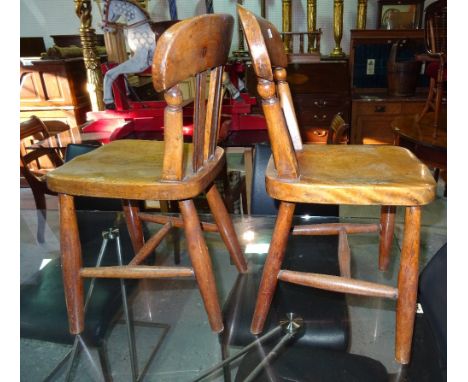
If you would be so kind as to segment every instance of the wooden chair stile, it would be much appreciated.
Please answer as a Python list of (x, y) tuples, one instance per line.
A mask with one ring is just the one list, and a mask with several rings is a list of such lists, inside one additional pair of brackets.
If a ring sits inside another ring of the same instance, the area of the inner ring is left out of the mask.
[[(407, 150), (390, 146), (328, 144), (324, 145), (306, 145), (296, 138), (297, 128), (295, 124), (294, 109), (289, 103), (289, 89), (285, 86), (287, 61), (280, 34), (272, 24), (238, 5), (237, 9), (252, 59), (252, 63), (258, 80), (258, 92), (261, 97), (273, 154), (266, 171), (266, 190), (271, 197), (280, 201), (277, 219), (263, 273), (251, 326), (251, 332), (256, 335), (262, 332), (278, 280), (339, 292), (397, 299), (395, 357), (399, 363), (409, 363), (416, 302), (421, 206), (430, 203), (435, 197), (436, 184), (427, 167)], [(406, 207), (404, 236), (401, 256), (398, 288), (351, 278), (350, 261), (351, 254), (346, 234), (376, 232), (380, 234), (379, 269), (384, 270), (388, 269), (394, 227), (396, 206)], [(289, 233), (296, 235), (339, 235), (338, 256), (341, 276), (334, 276), (290, 271), (281, 269)], [(366, 205), (381, 205), (381, 224), (360, 224), (326, 223), (291, 227), (296, 203)], [(341, 143), (347, 127), (340, 115), (336, 116), (329, 130), (328, 143)]]
[[(223, 322), (210, 258), (202, 231), (219, 232), (238, 271), (247, 272), (247, 264), (241, 250), (234, 227), (221, 197), (213, 182), (225, 164), (224, 150), (216, 145), (223, 94), (221, 90), (223, 69), (228, 57), (232, 33), (233, 17), (225, 14), (210, 14), (184, 20), (172, 26), (160, 37), (155, 51), (152, 68), (153, 82), (156, 91), (163, 92), (167, 105), (164, 112), (164, 142), (136, 140), (118, 140), (76, 158), (50, 174), (47, 180), (50, 187), (59, 193), (61, 215), (63, 219), (61, 227), (61, 242), (65, 288), (71, 333), (78, 334), (83, 330), (83, 312), (82, 277), (139, 278), (196, 277), (212, 331), (220, 333), (223, 329)], [(76, 217), (72, 197), (80, 195), (122, 199), (125, 217), (136, 255), (127, 265), (108, 268), (82, 268), (80, 260), (79, 237), (73, 221)], [(192, 267), (167, 267), (144, 265), (144, 262), (173, 228), (184, 228)], [(196, 79), (196, 86), (193, 143), (184, 143), (182, 113), (183, 99), (179, 84), (194, 75)], [(142, 213), (139, 208), (139, 202), (145, 200), (177, 201), (182, 217)], [(200, 222), (193, 200), (204, 191), (215, 223)], [(162, 228), (145, 242), (142, 231), (142, 222), (162, 224)], [(206, 75), (210, 73), (210, 85), (206, 96)]]

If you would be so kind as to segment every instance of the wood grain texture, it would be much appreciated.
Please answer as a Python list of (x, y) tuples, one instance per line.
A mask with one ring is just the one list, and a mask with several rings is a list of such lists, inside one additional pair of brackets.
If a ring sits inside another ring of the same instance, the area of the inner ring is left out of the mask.
[(145, 243), (137, 253), (134, 258), (130, 261), (128, 265), (133, 266), (141, 264), (157, 247), (166, 236), (172, 227), (171, 223), (168, 222), (155, 234), (148, 240)]
[(256, 334), (261, 333), (266, 319), (277, 284), (279, 272), (284, 258), (287, 241), (290, 231), (295, 207), (295, 203), (281, 202), (279, 208), (277, 217), (267, 258), (265, 263), (257, 298), (256, 305), (251, 325), (251, 333)]
[(224, 327), (216, 287), (216, 283), (214, 277), (211, 260), (208, 253), (208, 249), (204, 240), (197, 213), (192, 200), (184, 200), (179, 202), (179, 207), (182, 214), (185, 226), (185, 233), (188, 246), (188, 251), (196, 278), (208, 317), (211, 328), (213, 331), (218, 333), (222, 331)]
[(154, 55), (152, 64), (153, 82), (156, 91), (160, 92), (172, 87), (178, 83), (199, 73), (225, 64), (228, 58), (231, 42), (234, 20), (232, 16), (227, 14), (212, 14), (199, 16), (184, 20), (172, 26), (159, 38)]
[(394, 234), (395, 216), (396, 210), (395, 206), (381, 206), (381, 215), (380, 222), (381, 228), (379, 246), (379, 270), (383, 271), (387, 271), (390, 261), (391, 250), (393, 239)]
[(270, 159), (266, 172), (266, 187), (269, 195), (275, 199), (306, 203), (329, 204), (374, 205), (390, 205), (411, 206), (428, 204), (434, 200), (436, 188), (436, 184), (428, 168), (415, 157), (410, 151), (400, 147), (373, 145), (304, 145), (303, 151), (297, 154), (300, 177), (296, 182), (286, 178), (282, 179), (279, 171), (275, 167), (275, 163)]
[(143, 229), (142, 228), (141, 222), (138, 216), (139, 210), (138, 202), (133, 200), (126, 200), (122, 200), (122, 205), (127, 227), (131, 240), (134, 253), (138, 253), (142, 247), (144, 243)]
[(277, 87), (278, 95), (285, 118), (288, 129), (293, 145), (293, 146), (296, 151), (301, 150), (303, 146), (300, 131), (297, 120), (292, 97), (288, 83), (286, 81), (287, 74), (285, 68), (276, 68), (274, 72), (274, 76), (277, 83)]
[(179, 181), (167, 181), (161, 180), (164, 142), (155, 141), (133, 140), (129, 139), (114, 141), (88, 153), (80, 156), (53, 171), (47, 175), (47, 184), (54, 191), (83, 196), (105, 197), (123, 199), (146, 200), (175, 200), (192, 198), (203, 192), (214, 180), (221, 170), (225, 160), (224, 150), (218, 146), (212, 160), (207, 162), (198, 173), (193, 173), (191, 164), (194, 145), (187, 143), (183, 145), (185, 177)]
[(340, 272), (340, 276), (347, 278), (351, 278), (351, 252), (346, 231), (342, 228), (339, 233), (338, 252), (338, 256)]
[(298, 225), (293, 228), (292, 235), (339, 235), (341, 231), (343, 231), (348, 234), (367, 233), (379, 232), (380, 228), (379, 224), (365, 224), (343, 223), (321, 223), (323, 224)]
[(336, 276), (312, 273), (281, 270), (278, 275), (278, 279), (296, 284), (337, 292), (346, 293), (365, 296), (380, 297), (395, 299), (398, 297), (398, 289), (380, 284)]
[(71, 334), (80, 334), (84, 329), (84, 306), (83, 281), (80, 275), (80, 271), (82, 264), (81, 248), (73, 196), (59, 194), (60, 226), (60, 244), (63, 280), (69, 325), (69, 330)]
[(407, 364), (410, 360), (411, 348), (416, 310), (416, 304), (419, 269), (420, 239), (421, 211), (421, 207), (407, 207), (405, 213), (405, 218), (404, 233), (401, 253), (400, 266), (398, 278), (398, 286), (399, 294), (397, 302), (396, 323), (395, 358), (400, 364)]
[(281, 36), (275, 26), (263, 18), (256, 16), (240, 5), (237, 5), (237, 10), (246, 38), (254, 69), (257, 77), (271, 81), (273, 80), (273, 73), (271, 67), (276, 66), (285, 68), (288, 64), (288, 59), (283, 47)]
[(138, 265), (133, 266), (118, 266), (96, 267), (90, 267), (82, 268), (80, 272), (81, 277), (95, 278), (93, 277), (102, 278), (125, 278), (134, 279), (155, 278), (193, 277), (194, 273), (192, 269), (187, 267), (161, 267)]
[(243, 255), (234, 227), (222, 198), (217, 189), (215, 184), (213, 184), (206, 193), (207, 200), (212, 214), (214, 218), (220, 234), (229, 252), (231, 258), (239, 272), (243, 273), (247, 273), (247, 263)]
[[(184, 223), (182, 219), (177, 217), (161, 215), (152, 214), (144, 213), (140, 213), (139, 216), (142, 221), (150, 222), (162, 224), (170, 223), (173, 227), (184, 228)], [(203, 231), (212, 232), (218, 232), (219, 230), (216, 224), (204, 222), (201, 222), (201, 226)]]

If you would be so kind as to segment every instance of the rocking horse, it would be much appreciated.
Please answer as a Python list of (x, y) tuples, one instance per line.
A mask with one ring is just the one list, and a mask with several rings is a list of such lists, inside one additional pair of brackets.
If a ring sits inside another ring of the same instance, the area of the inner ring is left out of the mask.
[[(153, 23), (150, 18), (149, 14), (135, 2), (131, 0), (104, 0), (104, 7), (102, 29), (110, 32), (117, 28), (123, 28), (127, 30), (126, 37), (128, 46), (132, 52), (131, 58), (107, 71), (104, 77), (104, 102), (107, 109), (115, 109), (114, 99), (112, 91), (112, 84), (120, 74), (140, 73), (150, 68), (152, 61), (157, 39), (164, 30), (171, 25), (177, 22), (177, 20), (172, 20), (161, 23)], [(116, 23), (121, 16), (125, 19), (125, 24)]]

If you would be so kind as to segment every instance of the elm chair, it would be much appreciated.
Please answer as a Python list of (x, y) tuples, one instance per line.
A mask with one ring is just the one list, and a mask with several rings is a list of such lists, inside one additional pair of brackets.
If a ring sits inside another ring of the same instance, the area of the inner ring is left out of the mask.
[(48, 126), (36, 116), (31, 116), (31, 118), (20, 123), (20, 172), (27, 182), (32, 192), (36, 207), (38, 219), (37, 236), (38, 242), (43, 243), (44, 239), (46, 212), (46, 195), (57, 195), (47, 188), (45, 175), (50, 171), (63, 163), (63, 159), (59, 156), (57, 152), (46, 148), (30, 148), (31, 145), (40, 140), (46, 139), (50, 137)]
[[(215, 144), (220, 122), (222, 73), (229, 54), (234, 17), (224, 14), (210, 14), (184, 20), (172, 26), (160, 37), (153, 59), (153, 84), (157, 92), (163, 92), (167, 103), (164, 120), (164, 141), (118, 140), (76, 158), (49, 174), (47, 180), (48, 186), (59, 194), (59, 202), (61, 225), (61, 247), (64, 281), (71, 334), (79, 334), (83, 329), (83, 277), (147, 278), (196, 277), (212, 331), (220, 332), (224, 329), (210, 257), (201, 229), (219, 232), (237, 269), (242, 273), (248, 269), (239, 245), (234, 228), (220, 195), (213, 183), (223, 166), (225, 159), (224, 150)], [(136, 255), (125, 267), (82, 268), (81, 257), (73, 196), (85, 196), (124, 199), (124, 210)], [(192, 267), (164, 267), (140, 265), (153, 251), (172, 227), (184, 227)], [(193, 143), (183, 143), (182, 94), (178, 84), (191, 76), (196, 76), (196, 88)], [(136, 203), (142, 200), (173, 200), (178, 202), (182, 218), (140, 213)], [(216, 223), (200, 223), (192, 198), (204, 192)], [(142, 221), (164, 224), (158, 232), (144, 243), (142, 231)], [(209, 91), (205, 93), (206, 77), (210, 73)]]
[[(286, 78), (287, 59), (279, 33), (271, 23), (238, 6), (238, 11), (258, 81), (258, 91), (262, 99), (262, 107), (266, 118), (272, 150), (272, 154), (266, 172), (266, 189), (271, 197), (280, 201), (280, 205), (270, 248), (264, 268), (251, 327), (252, 334), (259, 334), (262, 330), (278, 280), (341, 292), (397, 299), (396, 338), (395, 356), (399, 363), (409, 363), (416, 303), (421, 210), (421, 206), (430, 203), (435, 197), (436, 184), (429, 170), (409, 151), (401, 147), (374, 145), (302, 145)], [(341, 276), (296, 272), (281, 269), (289, 233), (310, 235), (319, 234), (339, 234), (345, 241), (347, 233), (366, 232), (380, 232), (380, 247), (379, 264), (381, 269), (388, 269), (390, 249), (393, 238), (395, 206), (402, 206), (406, 209), (398, 288), (352, 279), (350, 272), (350, 252), (347, 246), (338, 250)], [(365, 225), (347, 224), (331, 224), (291, 226), (296, 203), (367, 205), (382, 205), (381, 223)]]
[(425, 40), (426, 54), (416, 56), (418, 60), (426, 62), (427, 66), (425, 72), (430, 78), (429, 90), (425, 105), (422, 111), (418, 116), (417, 120), (419, 121), (430, 111), (434, 111), (434, 119), (433, 123), (434, 129), (434, 136), (436, 136), (440, 118), (442, 101), (444, 91), (443, 86), (447, 79), (447, 0), (438, 0), (428, 6), (425, 11), (425, 19), (424, 23), (425, 33)]

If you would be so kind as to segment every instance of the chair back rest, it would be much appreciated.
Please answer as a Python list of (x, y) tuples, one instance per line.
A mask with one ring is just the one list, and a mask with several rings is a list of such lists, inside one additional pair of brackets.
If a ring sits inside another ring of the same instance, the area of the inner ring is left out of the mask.
[(50, 137), (50, 135), (46, 125), (37, 116), (32, 116), (31, 118), (20, 123), (20, 171), (32, 188), (35, 183), (40, 182), (40, 176), (46, 173), (46, 171), (61, 165), (63, 162), (56, 152), (48, 149), (39, 148), (31, 149), (30, 146), (36, 142)]
[(439, 0), (427, 6), (425, 12), (425, 41), (426, 49), (429, 54), (440, 55), (446, 55), (447, 51), (447, 0)]
[[(154, 55), (152, 68), (153, 84), (156, 91), (163, 92), (167, 105), (164, 116), (164, 153), (162, 178), (166, 180), (180, 180), (191, 171), (195, 173), (200, 170), (207, 161), (211, 160), (214, 156), (220, 123), (222, 100), (223, 96), (222, 85), (223, 68), (227, 61), (231, 43), (234, 20), (232, 16), (225, 14), (206, 14), (181, 21), (168, 29), (159, 39)], [(196, 84), (194, 107), (194, 115), (192, 169), (184, 169), (184, 153), (182, 113), (183, 100), (181, 91), (178, 84), (194, 75)], [(208, 93), (206, 87), (208, 71), (210, 79)]]
[(253, 66), (258, 82), (257, 90), (262, 99), (262, 106), (266, 119), (275, 167), (280, 177), (295, 178), (299, 177), (297, 160), (295, 151), (303, 149), (290, 94), (289, 87), (286, 81), (286, 68), (288, 60), (281, 37), (275, 26), (266, 20), (253, 14), (238, 4), (237, 9), (252, 59)]
[(340, 113), (337, 113), (334, 117), (329, 127), (327, 139), (327, 144), (334, 144), (347, 143), (346, 133), (348, 129), (348, 124), (345, 122)]

